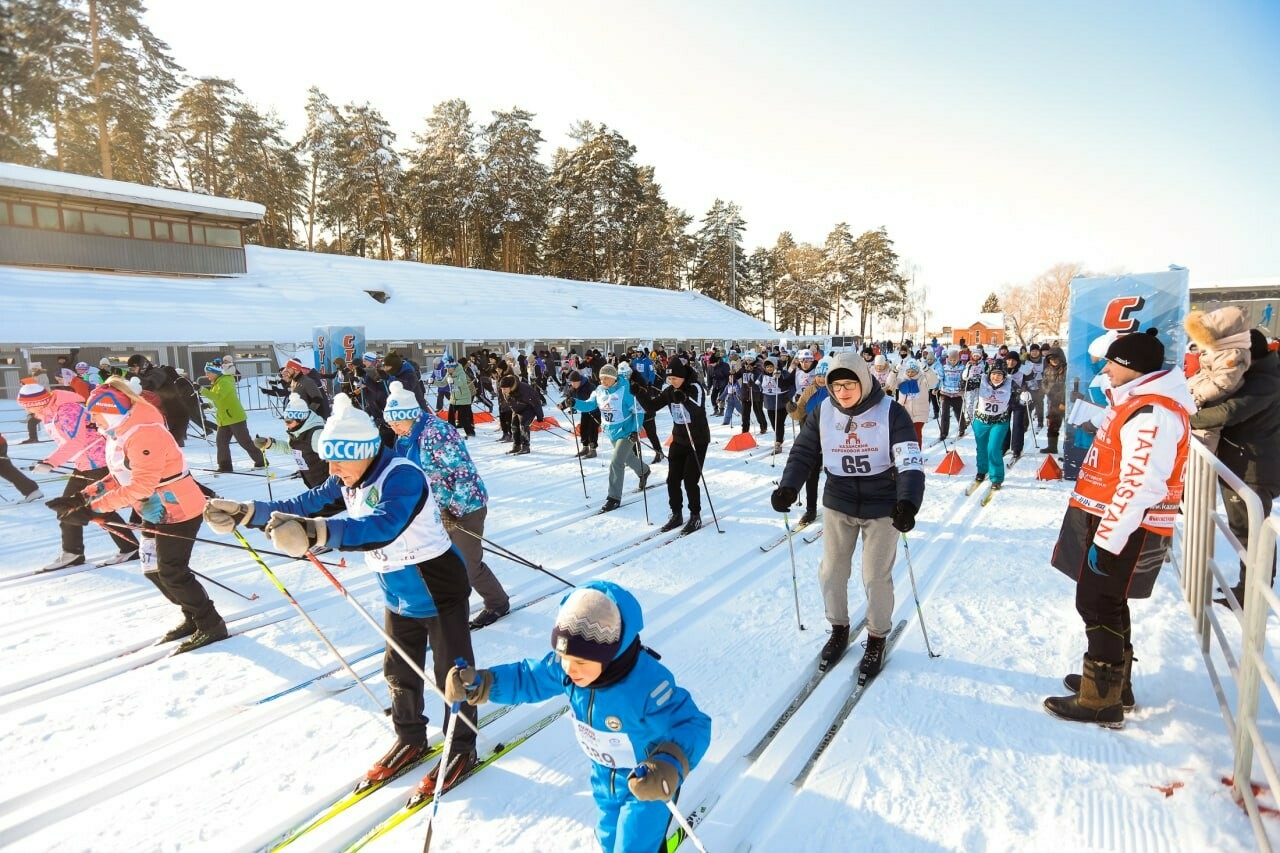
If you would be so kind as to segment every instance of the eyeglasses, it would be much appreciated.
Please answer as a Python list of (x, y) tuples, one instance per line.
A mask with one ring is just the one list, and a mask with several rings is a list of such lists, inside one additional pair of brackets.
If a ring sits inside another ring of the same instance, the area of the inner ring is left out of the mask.
[(855, 380), (842, 380), (828, 383), (833, 390), (841, 392), (848, 392), (860, 387), (860, 383)]

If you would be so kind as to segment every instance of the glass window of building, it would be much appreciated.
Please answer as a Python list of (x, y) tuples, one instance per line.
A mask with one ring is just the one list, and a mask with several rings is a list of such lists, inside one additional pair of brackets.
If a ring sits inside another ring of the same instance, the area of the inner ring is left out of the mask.
[(14, 203), (11, 208), (12, 220), (12, 224), (17, 226), (34, 227), (34, 215), (30, 205)]
[(132, 222), (132, 234), (135, 239), (143, 239), (148, 240), (152, 239), (152, 220), (134, 214), (131, 218)]
[(8, 204), (0, 201), (0, 226), (8, 225), (10, 221)]
[(70, 209), (63, 209), (63, 227), (65, 231), (73, 233), (83, 233), (84, 229), (83, 218), (83, 212), (78, 210)]
[(207, 244), (211, 246), (241, 248), (240, 229), (210, 226), (205, 226), (204, 230)]
[(204, 225), (191, 225), (191, 243), (198, 245), (202, 245), (206, 242)]
[(95, 212), (86, 212), (83, 217), (85, 232), (89, 234), (96, 234), (108, 236), (127, 237), (130, 233), (128, 217), (123, 215)]
[(152, 223), (153, 232), (156, 240), (164, 240), (166, 241), (171, 239), (170, 223), (163, 221), (156, 221)]
[(185, 243), (190, 243), (191, 239), (188, 226), (184, 223), (173, 223), (171, 227), (172, 233), (172, 238), (174, 242)]
[(58, 208), (41, 205), (35, 208), (37, 225), (39, 228), (49, 230), (59, 230), (60, 226)]

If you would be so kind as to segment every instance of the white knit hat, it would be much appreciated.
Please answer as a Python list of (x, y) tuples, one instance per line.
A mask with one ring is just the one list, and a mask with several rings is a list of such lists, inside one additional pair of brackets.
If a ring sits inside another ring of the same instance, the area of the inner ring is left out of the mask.
[(569, 594), (561, 605), (552, 634), (552, 646), (556, 653), (607, 664), (616, 657), (620, 649), (622, 634), (622, 617), (616, 603), (599, 589), (579, 588)]
[(422, 413), (422, 409), (413, 393), (405, 388), (401, 382), (393, 381), (390, 385), (388, 398), (384, 408), (383, 416), (386, 422), (416, 420)]
[(283, 415), (283, 420), (305, 421), (310, 414), (311, 410), (301, 396), (292, 392), (284, 408)]
[(332, 415), (326, 422), (320, 434), (319, 457), (326, 461), (345, 461), (371, 459), (377, 456), (381, 442), (378, 430), (368, 415), (353, 406), (351, 400), (346, 394), (340, 393), (334, 398)]

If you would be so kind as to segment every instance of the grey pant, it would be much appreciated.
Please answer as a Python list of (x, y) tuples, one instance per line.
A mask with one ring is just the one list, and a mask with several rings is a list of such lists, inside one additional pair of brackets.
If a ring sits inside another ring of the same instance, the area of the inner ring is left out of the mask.
[(502, 585), (483, 560), (483, 544), (480, 538), (483, 534), (487, 508), (482, 507), (476, 511), (456, 518), (447, 512), (441, 511), (441, 519), (451, 540), (463, 557), (471, 586), (481, 596), (483, 605), (486, 609), (504, 613), (509, 609), (509, 597)]
[(623, 467), (629, 467), (639, 477), (647, 470), (635, 452), (635, 445), (625, 436), (613, 442), (613, 453), (609, 469), (608, 480), (608, 496), (616, 500), (621, 500), (625, 472)]
[(849, 625), (848, 586), (851, 575), (853, 556), (860, 532), (863, 539), (862, 568), (863, 584), (868, 603), (867, 612), (869, 633), (885, 637), (891, 629), (894, 600), (892, 573), (895, 560), (898, 535), (889, 518), (864, 519), (837, 512), (828, 507), (825, 512), (823, 535), (824, 550), (819, 577), (828, 621), (834, 625)]

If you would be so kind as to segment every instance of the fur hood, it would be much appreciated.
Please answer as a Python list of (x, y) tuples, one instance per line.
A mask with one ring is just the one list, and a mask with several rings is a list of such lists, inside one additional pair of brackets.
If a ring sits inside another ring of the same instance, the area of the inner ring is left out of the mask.
[(1211, 350), (1234, 349), (1249, 349), (1248, 323), (1243, 311), (1235, 306), (1225, 306), (1208, 312), (1198, 311), (1191, 311), (1184, 320), (1184, 327), (1191, 341), (1203, 349)]

